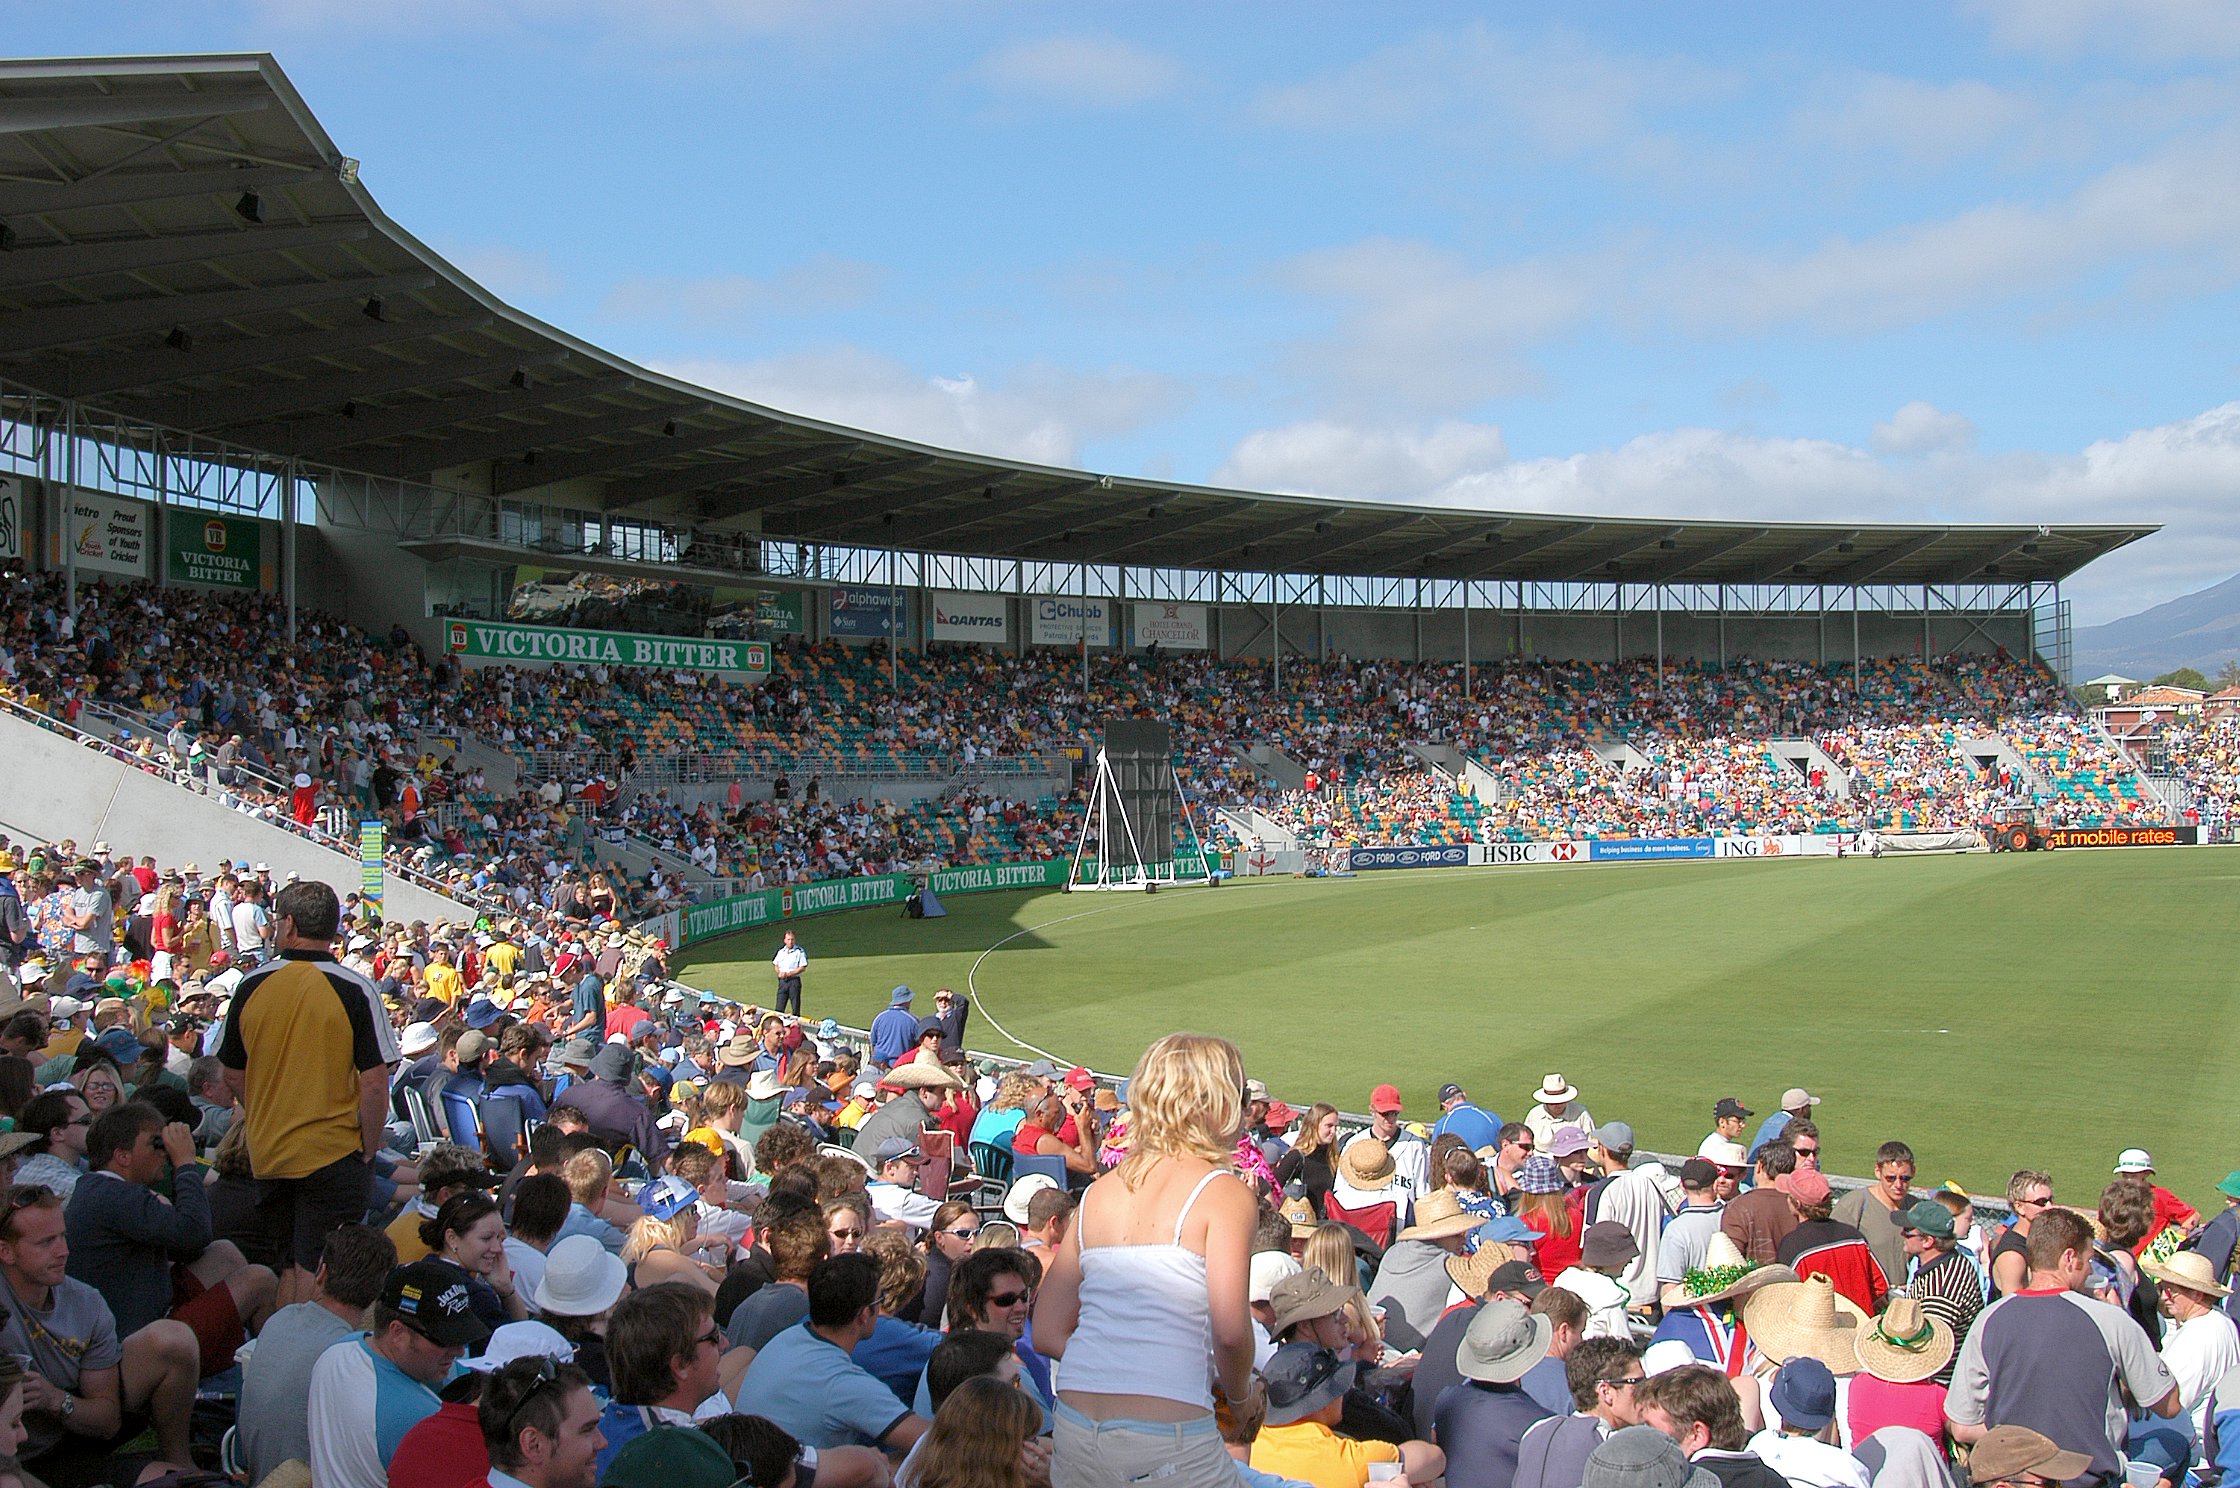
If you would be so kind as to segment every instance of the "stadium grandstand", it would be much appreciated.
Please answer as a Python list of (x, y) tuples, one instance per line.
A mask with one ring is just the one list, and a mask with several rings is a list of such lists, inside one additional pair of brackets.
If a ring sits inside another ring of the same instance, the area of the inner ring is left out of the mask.
[[(966, 1054), (960, 999), (913, 1010), (908, 987), (866, 1031), (708, 1004), (669, 975), (684, 941), (922, 890), (1051, 884), (1080, 839), (1086, 782), (1108, 719), (1169, 724), (1178, 775), (1220, 863), (1281, 851), (1332, 868), (1368, 850), (1717, 841), (1983, 843), (1985, 829), (2226, 828), (2240, 741), (2232, 716), (2189, 715), (2140, 753), (2072, 699), (2065, 580), (2155, 527), (1681, 521), (1418, 506), (1216, 488), (1002, 461), (805, 419), (648, 371), (506, 305), (388, 217), (272, 58), (249, 56), (0, 63), (0, 753), (13, 1020), (0, 1024), (16, 1183), (0, 1216), (0, 1276), (19, 1303), (0, 1336), (35, 1402), (28, 1466), (89, 1483), (116, 1458), (223, 1465), (246, 1482), (306, 1455), (318, 1486), (423, 1480), (397, 1465), (475, 1437), (434, 1394), (462, 1349), (543, 1350), (532, 1316), (566, 1334), (611, 1437), (670, 1434), (718, 1394), (811, 1439), (774, 1367), (799, 1321), (888, 1364), (892, 1430), (835, 1431), (818, 1479), (886, 1484), (888, 1466), (849, 1445), (906, 1450), (926, 1427), (940, 1332), (1008, 1331), (1036, 1403), (1069, 1419), (1025, 1330), (1027, 1289), (1075, 1286), (1065, 1194), (1129, 1157), (1126, 1081)], [(1253, 1119), (1234, 1156), (1278, 1237), (1252, 1265), (1271, 1391), (1288, 1379), (1269, 1333), (1319, 1318), (1366, 1359), (1430, 1358), (1448, 1301), (1522, 1311), (1545, 1277), (1595, 1299), (1602, 1342), (1658, 1337), (1717, 1367), (1754, 1267), (1776, 1337), (1839, 1282), (1860, 1317), (1882, 1308), (1921, 1236), (1949, 1239), (1971, 1204), (1913, 1203), (1911, 1151), (1885, 1143), (1871, 1187), (1830, 1195), (1804, 1090), (1747, 1150), (1725, 1106), (1697, 1154), (1629, 1167), (1636, 1139), (1549, 1074), (1526, 1123), (1498, 1123), (1448, 1085), (1438, 1146), (1403, 1128), (1391, 1085), (1362, 1119), (1248, 1090)], [(2101, 1228), (2159, 1265), (2201, 1219), (2130, 1166)], [(1422, 1482), (1433, 1406), (1381, 1368), (1347, 1402)], [(185, 1229), (99, 1214), (163, 1147), (180, 1174), (212, 1158), (211, 1199), (147, 1199)], [(1136, 1078), (1179, 1104), (1191, 1079), (1242, 1088), (1233, 1047), (1163, 1039)], [(479, 1418), (494, 1442), (547, 1436), (533, 1361), (491, 1373)], [(340, 1351), (233, 1353), (283, 1303), (323, 1307)], [(1770, 1222), (1699, 1225), (1690, 1250), (1659, 1247), (1666, 1218), (1752, 1183)], [(1778, 1424), (1794, 1356), (1750, 1349), (1749, 1412)], [(326, 1040), (241, 1015), (315, 985)], [(94, 1349), (53, 1347), (28, 1286), (92, 1319)], [(24, 1226), (69, 1226), (70, 1279), (33, 1272)], [(721, 1329), (725, 1373), (647, 1386)], [(1114, 1325), (1085, 1283), (1068, 1371)], [(196, 1384), (239, 1424), (222, 1449), (194, 1437)], [(1344, 1274), (1282, 1292), (1286, 1244)], [(341, 1142), (303, 1160), (276, 1107)], [(1811, 1355), (1857, 1375), (1874, 1351), (1847, 1336)], [(2025, 1170), (2009, 1195), (2043, 1213), (2051, 1185)], [(834, 1270), (874, 1227), (895, 1244)], [(1636, 1347), (1586, 1392), (1632, 1382)]]

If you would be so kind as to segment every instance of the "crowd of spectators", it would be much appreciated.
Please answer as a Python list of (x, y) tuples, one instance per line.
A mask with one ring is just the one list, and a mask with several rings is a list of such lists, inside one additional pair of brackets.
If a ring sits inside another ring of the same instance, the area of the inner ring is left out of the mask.
[(0, 843), (0, 1117), (0, 1428), (0, 1473), (66, 1488), (219, 1468), (221, 1445), (246, 1482), (733, 1488), (738, 1482), (1019, 1488), (1171, 1479), (1207, 1487), (1449, 1482), (1491, 1488), (1684, 1488), (1690, 1467), (1751, 1488), (1945, 1488), (1957, 1481), (2027, 1488), (2091, 1478), (2173, 1488), (2239, 1465), (2240, 1344), (2228, 1303), (2240, 1225), (2240, 1172), (2201, 1211), (2156, 1183), (2152, 1156), (2129, 1148), (2093, 1203), (2061, 1207), (2044, 1172), (2017, 1170), (1995, 1214), (1951, 1187), (1923, 1192), (1906, 1142), (1882, 1141), (1869, 1184), (1838, 1194), (1819, 1169), (1822, 1123), (1808, 1089), (1783, 1091), (1763, 1122), (1738, 1096), (1706, 1097), (1706, 1131), (1655, 1134), (1685, 1161), (1644, 1157), (1621, 1103), (1547, 1074), (1511, 1121), (1455, 1083), (1413, 1114), (1390, 1083), (1367, 1091), (1367, 1124), (1274, 1099), (1221, 1038), (1160, 1037), (1124, 1082), (1046, 1063), (998, 1070), (967, 1053), (963, 1001), (899, 987), (868, 1033), (707, 999), (668, 978), (663, 948), (606, 913), (582, 922), (536, 909), (483, 925), (383, 925), (324, 885), (174, 868), (96, 847)]

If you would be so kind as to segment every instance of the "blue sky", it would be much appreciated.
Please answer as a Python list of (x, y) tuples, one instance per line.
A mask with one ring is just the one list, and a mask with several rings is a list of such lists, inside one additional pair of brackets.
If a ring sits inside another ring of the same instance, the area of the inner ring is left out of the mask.
[(2075, 588), (2080, 622), (2105, 619), (2240, 571), (2240, 7), (2223, 0), (1971, 0), (1954, 6), (934, 5), (888, 0), (531, 0), (496, 6), (464, 0), (206, 0), (194, 6), (0, 4), (17, 54), (270, 50), (394, 217), (520, 306), (637, 360), (778, 406), (960, 448), (1157, 477), (1499, 507), (1684, 516), (1968, 520), (2164, 520), (2169, 532), (2088, 572)]

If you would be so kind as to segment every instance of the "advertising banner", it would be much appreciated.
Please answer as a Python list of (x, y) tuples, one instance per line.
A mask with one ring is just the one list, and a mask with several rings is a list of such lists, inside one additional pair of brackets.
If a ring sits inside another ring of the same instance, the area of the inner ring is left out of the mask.
[(1472, 863), (1487, 865), (1513, 865), (1562, 863), (1582, 860), (1586, 857), (1579, 844), (1568, 842), (1519, 842), (1502, 841), (1483, 844), (1473, 851)]
[(174, 508), (167, 524), (166, 574), (171, 582), (194, 583), (253, 591), (261, 586), (262, 556), (262, 526), (255, 521), (198, 515)]
[(1233, 857), (1233, 871), (1239, 876), (1284, 876), (1300, 874), (1306, 872), (1306, 852), (1301, 849), (1247, 849), (1238, 851)]
[(1080, 645), (1085, 631), (1088, 645), (1096, 647), (1110, 646), (1115, 606), (1109, 600), (1043, 596), (1030, 599), (1030, 643), (1037, 645)]
[(880, 587), (836, 588), (829, 592), (830, 634), (836, 638), (865, 639), (905, 635), (909, 627), (908, 591)]
[(1193, 604), (1142, 603), (1134, 604), (1134, 644), (1139, 647), (1155, 645), (1167, 651), (1202, 651), (1208, 649), (1209, 637), (1206, 606)]
[(805, 632), (803, 591), (713, 585), (709, 589), (708, 634), (722, 636), (798, 635)]
[(765, 924), (779, 918), (781, 894), (779, 890), (760, 890), (728, 898), (689, 906), (683, 912), (679, 945), (686, 945)]
[(935, 590), (929, 593), (928, 639), (936, 641), (960, 641), (1001, 645), (1009, 640), (1008, 600), (1000, 595)]
[(1065, 883), (1069, 865), (1066, 860), (1055, 859), (1047, 861), (968, 866), (937, 871), (930, 876), (930, 887), (937, 898), (954, 894), (1056, 886)]
[(780, 891), (787, 896), (783, 909), (789, 918), (882, 904), (899, 904), (914, 884), (907, 875), (881, 875), (815, 882)]
[(361, 873), (360, 897), (377, 915), (381, 912), (385, 889), (385, 825), (379, 819), (370, 819), (361, 823), (359, 831), (359, 849)]
[(75, 552), (74, 565), (80, 571), (147, 577), (151, 527), (151, 508), (140, 503), (92, 491), (74, 490), (63, 493), (70, 511), (65, 524), (59, 524), (49, 538), (52, 567), (59, 570), (65, 566), (64, 541), (68, 541)]
[(770, 664), (769, 643), (686, 638), (455, 619), (445, 622), (446, 649), (465, 658), (517, 662), (561, 662), (705, 672), (744, 673), (759, 677), (767, 674)]
[(2051, 829), (2045, 834), (2047, 847), (2122, 847), (2199, 845), (2199, 827), (2189, 826), (2112, 827), (2073, 829)]
[(1403, 847), (1378, 847), (1356, 846), (1350, 850), (1349, 865), (1354, 871), (1465, 866), (1470, 862), (1471, 849), (1466, 844), (1445, 846)]
[(26, 515), (21, 481), (0, 476), (0, 561), (24, 558), (24, 523)]
[(1714, 838), (1700, 838), (1595, 840), (1588, 844), (1590, 858), (1594, 861), (1650, 861), (1680, 859), (1705, 859), (1715, 856)]

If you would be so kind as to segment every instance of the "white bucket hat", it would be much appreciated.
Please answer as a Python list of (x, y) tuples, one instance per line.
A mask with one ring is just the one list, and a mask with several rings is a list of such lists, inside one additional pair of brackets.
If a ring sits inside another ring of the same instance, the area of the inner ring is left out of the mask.
[(577, 1235), (561, 1240), (548, 1251), (546, 1270), (531, 1299), (536, 1308), (547, 1315), (594, 1317), (610, 1309), (621, 1295), (628, 1276), (628, 1266), (591, 1235)]

